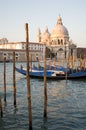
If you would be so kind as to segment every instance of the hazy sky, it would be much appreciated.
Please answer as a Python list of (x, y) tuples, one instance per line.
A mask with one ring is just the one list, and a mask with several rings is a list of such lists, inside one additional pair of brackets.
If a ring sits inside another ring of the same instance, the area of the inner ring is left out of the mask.
[(41, 31), (44, 32), (46, 27), (47, 26), (50, 32), (51, 32), (57, 21), (57, 19), (59, 15), (62, 17), (63, 25), (68, 29), (69, 33), (70, 39), (72, 39), (74, 43), (76, 43), (78, 47), (86, 47), (86, 0), (0, 0), (0, 38), (6, 37), (9, 41), (10, 42), (26, 41), (25, 40), (25, 23), (28, 23), (29, 29), (29, 40), (32, 41), (36, 41), (36, 37), (38, 28), (40, 27)]

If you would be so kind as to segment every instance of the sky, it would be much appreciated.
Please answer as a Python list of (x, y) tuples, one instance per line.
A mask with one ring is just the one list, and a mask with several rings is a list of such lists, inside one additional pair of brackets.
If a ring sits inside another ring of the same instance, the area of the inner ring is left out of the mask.
[(29, 33), (29, 41), (34, 42), (36, 42), (37, 31), (39, 27), (40, 28), (42, 33), (45, 31), (47, 25), (49, 31), (50, 33), (56, 24), (58, 16), (60, 15), (62, 18), (63, 25), (68, 29), (70, 39), (78, 46), (76, 47), (86, 47), (86, 0), (0, 0), (0, 39), (3, 38), (7, 38), (9, 42), (21, 42), (26, 40), (25, 35), (26, 35), (25, 30), (25, 23), (28, 23)]

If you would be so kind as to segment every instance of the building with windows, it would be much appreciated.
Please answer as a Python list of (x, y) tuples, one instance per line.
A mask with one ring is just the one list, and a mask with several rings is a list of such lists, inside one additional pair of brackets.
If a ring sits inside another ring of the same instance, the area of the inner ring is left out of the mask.
[(47, 47), (49, 47), (51, 50), (56, 56), (56, 57), (61, 59), (68, 58), (70, 54), (71, 55), (73, 54), (76, 58), (76, 45), (72, 42), (74, 41), (70, 40), (69, 33), (66, 27), (63, 25), (62, 18), (59, 16), (57, 20), (56, 24), (51, 31), (50, 33), (47, 26), (44, 33), (41, 33), (41, 29), (38, 29), (37, 36), (37, 42), (41, 43), (45, 43)]
[[(26, 49), (26, 42), (18, 42), (14, 43), (13, 41), (13, 43), (7, 42), (9, 43), (3, 43), (5, 44), (1, 43), (0, 46), (0, 52), (1, 58), (0, 56), (0, 61), (3, 61), (4, 57), (6, 57), (6, 59), (12, 61), (13, 57), (12, 59), (13, 51), (17, 52), (16, 53), (16, 61), (26, 61), (26, 51), (25, 53)], [(39, 58), (41, 60), (45, 59), (44, 58), (45, 47), (46, 45), (42, 43), (39, 43), (29, 42), (29, 54), (31, 58), (32, 56), (32, 60), (35, 61)]]
[[(49, 59), (53, 53), (52, 57), (53, 59), (53, 57), (59, 59), (66, 59), (70, 57), (70, 56), (74, 56), (76, 59), (77, 55), (77, 47), (75, 43), (74, 44), (72, 40), (70, 40), (70, 38), (69, 33), (67, 28), (63, 25), (62, 18), (59, 16), (57, 20), (56, 24), (51, 31), (52, 32), (49, 32), (48, 27), (46, 27), (45, 32), (42, 33), (40, 28), (38, 29), (37, 34), (37, 42), (29, 42), (29, 46), (30, 54), (31, 56), (32, 54), (33, 60), (36, 60), (37, 57), (42, 60), (44, 59), (45, 46), (46, 47), (47, 47), (49, 51), (47, 52), (50, 52)], [(25, 51), (26, 47), (26, 43), (24, 42), (15, 42), (17, 43), (11, 42), (11, 43), (5, 38), (4, 38), (0, 40), (0, 51), (1, 49), (0, 54), (4, 48), (3, 54), (2, 52), (2, 56), (5, 57), (5, 56), (10, 58), (10, 56), (6, 53), (4, 52), (6, 49), (6, 52), (11, 50), (15, 50), (17, 51), (16, 58), (16, 59), (21, 61), (21, 60), (25, 60), (25, 55), (26, 54), (18, 53), (21, 52)], [(19, 59), (20, 55), (21, 54), (23, 56), (22, 59), (20, 57)]]

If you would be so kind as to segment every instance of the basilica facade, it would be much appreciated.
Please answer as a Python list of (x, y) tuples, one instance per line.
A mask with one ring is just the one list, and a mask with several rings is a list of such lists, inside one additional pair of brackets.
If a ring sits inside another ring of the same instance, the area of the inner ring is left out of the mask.
[[(44, 54), (45, 50), (45, 47), (47, 47), (48, 51), (47, 51), (48, 53), (47, 58), (56, 58), (61, 60), (62, 59), (67, 59), (72, 56), (74, 56), (74, 58), (77, 58), (77, 49), (76, 45), (71, 41), (73, 40), (70, 40), (69, 33), (66, 27), (63, 25), (62, 18), (59, 16), (55, 25), (51, 31), (52, 32), (49, 32), (48, 27), (46, 27), (45, 32), (41, 32), (41, 29), (38, 29), (37, 34), (37, 41), (35, 42), (29, 42), (29, 46), (30, 54), (31, 54), (34, 61), (39, 57), (39, 59), (43, 60), (44, 58), (45, 52)], [(19, 61), (23, 61), (25, 60), (25, 56), (26, 42), (18, 42), (14, 43), (14, 42), (11, 43), (5, 38), (1, 39), (0, 40), (0, 56), (1, 54), (0, 60), (3, 60), (4, 58), (4, 57), (11, 59), (12, 59), (12, 53), (11, 51), (15, 50), (16, 52), (16, 60)], [(24, 50), (24, 54), (23, 52)]]
[(37, 36), (37, 42), (41, 43), (45, 43), (46, 45), (52, 52), (53, 53), (55, 54), (56, 58), (58, 58), (62, 59), (67, 58), (72, 55), (74, 55), (75, 58), (76, 56), (77, 51), (76, 53), (77, 48), (76, 50), (76, 46), (72, 41), (71, 39), (70, 41), (69, 33), (66, 27), (63, 25), (62, 18), (59, 16), (57, 20), (56, 24), (51, 31), (50, 33), (47, 26), (44, 33), (42, 33), (40, 29), (38, 29)]

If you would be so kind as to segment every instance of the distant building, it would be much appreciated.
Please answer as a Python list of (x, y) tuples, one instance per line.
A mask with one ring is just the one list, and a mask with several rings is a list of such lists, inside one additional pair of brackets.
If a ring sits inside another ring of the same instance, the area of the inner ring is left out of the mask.
[[(1, 58), (0, 56), (0, 61), (4, 61), (3, 60), (5, 56), (7, 58), (5, 59), (12, 60), (13, 51), (17, 52), (16, 53), (16, 61), (26, 61), (26, 51), (25, 53), (26, 47), (26, 42), (19, 42), (13, 43), (15, 42), (11, 43), (13, 42), (9, 43), (3, 43), (5, 44), (1, 43), (0, 46), (0, 52)], [(29, 42), (29, 49), (30, 53), (29, 53), (31, 58), (32, 55), (32, 60), (35, 61), (39, 58), (41, 60), (45, 59), (44, 58), (45, 44), (41, 43), (43, 44), (39, 43)]]
[(8, 43), (8, 42), (7, 38), (1, 38), (0, 40), (0, 44)]
[[(48, 50), (47, 56), (54, 58), (61, 59), (65, 59), (70, 58), (68, 57), (74, 55), (75, 59), (77, 56), (77, 48), (76, 43), (75, 45), (71, 39), (70, 41), (69, 33), (66, 27), (63, 25), (62, 18), (59, 16), (57, 20), (56, 24), (50, 33), (47, 26), (44, 33), (41, 33), (40, 27), (37, 32), (37, 42), (29, 42), (29, 44), (30, 56), (31, 54), (33, 55), (33, 59), (36, 59), (37, 57), (42, 60), (44, 59), (45, 46), (46, 48), (47, 46), (47, 52)], [(25, 51), (26, 47), (26, 43), (24, 42), (11, 42), (10, 44), (6, 38), (2, 38), (0, 41), (0, 53), (3, 52), (2, 56), (4, 56), (2, 57), (9, 55), (6, 53), (4, 52), (6, 49), (6, 52), (8, 51), (7, 50), (9, 51), (14, 50), (18, 51), (19, 49), (19, 52), (15, 55), (17, 55), (17, 60), (21, 60), (19, 55), (20, 55), (19, 53), (21, 52), (21, 56), (23, 51)], [(25, 58), (22, 58), (22, 60), (24, 59), (25, 61)], [(24, 56), (26, 55), (23, 52)], [(4, 51), (2, 51), (3, 49)], [(9, 57), (11, 56), (7, 56)]]
[(81, 48), (77, 48), (77, 57), (80, 58), (86, 58), (86, 48), (83, 48), (79, 47)]
[(62, 22), (62, 18), (59, 16), (57, 20), (57, 22), (55, 26), (54, 27), (50, 33), (47, 27), (46, 28), (44, 33), (41, 33), (40, 27), (38, 30), (37, 35), (37, 42), (41, 43), (45, 43), (47, 47), (49, 47), (54, 54), (55, 54), (57, 58), (63, 59), (66, 58), (73, 53), (73, 54), (76, 58), (76, 45), (72, 42), (73, 41), (69, 39), (69, 33), (67, 29), (63, 24)]

